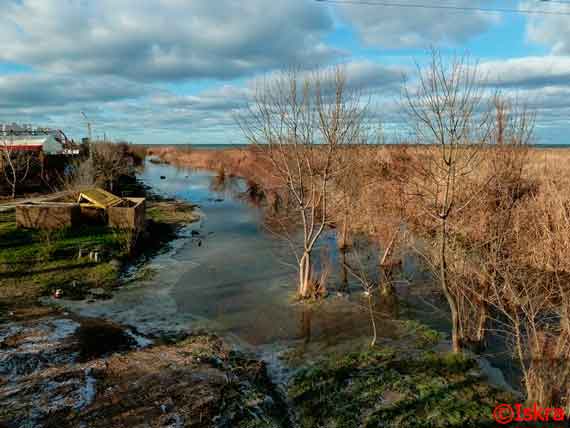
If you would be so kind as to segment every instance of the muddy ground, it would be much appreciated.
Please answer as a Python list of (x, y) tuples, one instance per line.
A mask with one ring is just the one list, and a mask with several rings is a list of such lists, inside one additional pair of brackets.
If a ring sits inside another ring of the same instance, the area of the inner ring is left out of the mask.
[(0, 427), (198, 427), (276, 427), (289, 425), (280, 400), (267, 376), (265, 365), (225, 346), (219, 338), (208, 334), (196, 334), (183, 338), (146, 338), (131, 330), (106, 321), (65, 316), (1, 325), (0, 330)]

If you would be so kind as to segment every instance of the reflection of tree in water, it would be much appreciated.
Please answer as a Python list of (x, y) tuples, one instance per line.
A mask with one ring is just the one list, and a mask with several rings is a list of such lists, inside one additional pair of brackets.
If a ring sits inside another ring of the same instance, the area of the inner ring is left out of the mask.
[(265, 200), (265, 195), (263, 190), (259, 184), (251, 180), (246, 180), (244, 186), (244, 180), (235, 176), (226, 174), (223, 169), (217, 172), (219, 173), (212, 177), (209, 188), (210, 191), (228, 197), (241, 200), (255, 207), (262, 207), (262, 204)]
[[(362, 317), (369, 318), (371, 330), (372, 344), (376, 343), (378, 337), (388, 336), (393, 332), (386, 330), (390, 320), (399, 319), (400, 313), (400, 301), (393, 284), (403, 275), (400, 264), (381, 266), (379, 262), (383, 253), (382, 248), (367, 240), (356, 239), (351, 247), (341, 247), (332, 259), (338, 272), (336, 279), (338, 291), (347, 293), (360, 289), (361, 293), (337, 301), (330, 306), (326, 303), (317, 307), (309, 306), (303, 306), (298, 313), (299, 331), (299, 336), (302, 340), (301, 350), (306, 351), (308, 346), (317, 336), (325, 340), (336, 340), (337, 336), (342, 335), (341, 331), (347, 332), (362, 328)], [(321, 249), (327, 248), (327, 251), (321, 251), (320, 257), (327, 257), (328, 251), (337, 248), (336, 241), (331, 242), (323, 242)]]
[(263, 202), (265, 201), (265, 195), (260, 185), (255, 182), (251, 180), (247, 180), (247, 189), (240, 194), (241, 199), (252, 205), (256, 207), (261, 207)]
[(366, 239), (355, 239), (353, 246), (348, 250), (345, 246), (341, 250), (341, 264), (343, 283), (348, 283), (347, 277), (352, 277), (362, 288), (370, 318), (373, 334), (371, 346), (375, 344), (378, 335), (376, 319), (380, 317), (385, 318), (397, 318), (399, 314), (399, 301), (393, 286), (394, 279), (399, 273), (399, 264), (383, 265), (380, 261), (387, 257), (380, 259), (379, 255), (383, 253), (380, 247)]
[(300, 324), (301, 330), (300, 332), (303, 339), (304, 344), (310, 343), (311, 339), (311, 325), (313, 312), (311, 306), (303, 306), (301, 313)]

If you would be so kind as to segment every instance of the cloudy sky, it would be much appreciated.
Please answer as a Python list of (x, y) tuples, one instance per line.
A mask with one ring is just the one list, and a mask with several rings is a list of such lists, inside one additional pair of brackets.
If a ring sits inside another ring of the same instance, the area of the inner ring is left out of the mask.
[(75, 138), (85, 135), (85, 125), (80, 112), (85, 112), (93, 124), (95, 134), (142, 143), (243, 143), (232, 117), (248, 102), (255, 80), (291, 65), (306, 69), (344, 63), (350, 81), (372, 97), (387, 130), (397, 131), (400, 127), (396, 106), (403, 75), (425, 60), (428, 47), (438, 47), (445, 54), (468, 51), (479, 63), (494, 85), (527, 101), (538, 112), (537, 143), (570, 143), (570, 11), (570, 0), (549, 3), (537, 0), (392, 0), (401, 5), (442, 5), (548, 11), (549, 15), (480, 12), (380, 5), (377, 0), (329, 3), (310, 0), (0, 0), (0, 121), (15, 121), (62, 128)]

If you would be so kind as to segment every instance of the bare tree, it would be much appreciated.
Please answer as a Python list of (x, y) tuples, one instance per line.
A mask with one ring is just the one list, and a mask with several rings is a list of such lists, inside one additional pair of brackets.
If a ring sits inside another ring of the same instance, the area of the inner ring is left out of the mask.
[(5, 136), (1, 141), (0, 146), (0, 166), (2, 169), (5, 180), (10, 187), (12, 199), (15, 199), (17, 192), (17, 186), (25, 181), (29, 174), (34, 156), (33, 152), (21, 150), (16, 150), (14, 146), (13, 141), (9, 142)]
[(79, 161), (74, 165), (73, 174), (65, 181), (64, 186), (68, 188), (72, 188), (97, 185), (102, 186), (113, 192), (117, 181), (122, 175), (131, 175), (133, 168), (133, 158), (129, 155), (127, 145), (124, 143), (100, 142), (96, 144), (91, 144), (90, 155), (88, 159)]
[(132, 169), (132, 161), (127, 153), (127, 148), (126, 144), (121, 143), (103, 142), (91, 145), (92, 151), (92, 160), (96, 183), (101, 183), (113, 193), (117, 179), (124, 175), (128, 175)]
[(302, 228), (301, 245), (297, 244), (297, 239), (283, 227), (279, 232), (290, 244), (297, 258), (299, 274), (298, 294), (302, 299), (311, 296), (315, 285), (312, 276), (312, 253), (319, 238), (330, 222), (329, 210), (333, 178), (343, 166), (338, 163), (339, 147), (359, 140), (365, 110), (357, 93), (348, 89), (344, 72), (340, 67), (330, 71), (325, 71), (308, 74), (297, 71), (284, 72), (260, 85), (257, 89), (255, 97), (246, 114), (238, 118), (238, 122), (247, 139), (259, 148), (261, 155), (268, 159), (272, 169), (274, 187), (281, 189), (281, 196), (290, 207), (295, 216), (294, 222)]
[(486, 297), (487, 302), (498, 315), (494, 320), (495, 331), (504, 334), (522, 371), (523, 383), (528, 401), (542, 406), (567, 407), (570, 393), (570, 325), (569, 320), (570, 296), (568, 288), (570, 273), (568, 266), (570, 231), (569, 200), (547, 183), (541, 195), (529, 196), (527, 203), (518, 206), (513, 215), (513, 226), (507, 233), (510, 244), (508, 257), (492, 257), (496, 263), (494, 267), (495, 281), (489, 283), (489, 292)]
[(487, 162), (488, 187), (485, 191), (486, 197), (481, 200), (482, 208), (477, 214), (484, 224), (474, 239), (483, 243), (477, 249), (475, 258), (478, 272), (471, 277), (478, 283), (473, 292), (482, 294), (475, 297), (478, 311), (474, 337), (475, 342), (481, 344), (484, 340), (489, 309), (488, 301), (490, 289), (495, 287), (500, 279), (499, 268), (505, 263), (510, 263), (509, 258), (512, 254), (513, 236), (511, 232), (513, 227), (515, 210), (518, 203), (532, 191), (532, 185), (525, 175), (528, 161), (529, 145), (533, 135), (535, 119), (535, 115), (524, 106), (501, 95), (496, 95), (493, 102), (495, 113), (495, 125), (493, 133), (493, 146), (486, 152)]
[(362, 287), (364, 295), (367, 299), (367, 303), (372, 329), (372, 339), (369, 347), (374, 347), (376, 343), (378, 335), (376, 321), (374, 311), (373, 293), (378, 290), (378, 285), (370, 274), (370, 266), (368, 266), (364, 263), (365, 257), (357, 250), (353, 250), (354, 261), (351, 265), (345, 260), (343, 260), (343, 265), (354, 279), (355, 277)]
[(447, 64), (437, 51), (432, 51), (431, 62), (424, 68), (417, 66), (417, 81), (405, 84), (403, 99), (417, 143), (421, 145), (423, 160), (413, 172), (412, 178), (413, 196), (422, 212), (426, 217), (437, 243), (437, 253), (428, 255), (450, 309), (452, 321), (452, 346), (454, 352), (461, 352), (459, 301), (449, 274), (450, 244), (453, 238), (452, 223), (458, 219), (461, 213), (478, 196), (478, 189), (468, 181), (481, 163), (481, 148), (491, 140), (492, 119), (489, 108), (490, 103), (482, 86), (480, 74), (476, 65), (470, 63), (468, 57), (455, 57)]

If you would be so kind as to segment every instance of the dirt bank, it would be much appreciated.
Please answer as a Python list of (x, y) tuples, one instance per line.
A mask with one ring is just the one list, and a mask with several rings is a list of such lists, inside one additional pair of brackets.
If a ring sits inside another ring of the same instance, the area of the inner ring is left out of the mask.
[(151, 339), (138, 335), (133, 331), (105, 321), (81, 319), (67, 316), (3, 325), (0, 329), (0, 427), (148, 427), (282, 427), (286, 417), (280, 412), (279, 401), (267, 377), (265, 365), (227, 348), (217, 337), (198, 333), (176, 343), (166, 343), (164, 338)]

